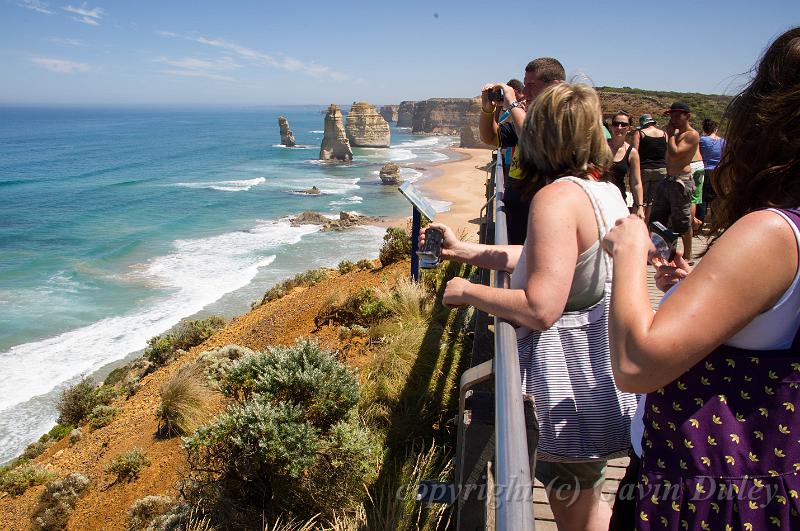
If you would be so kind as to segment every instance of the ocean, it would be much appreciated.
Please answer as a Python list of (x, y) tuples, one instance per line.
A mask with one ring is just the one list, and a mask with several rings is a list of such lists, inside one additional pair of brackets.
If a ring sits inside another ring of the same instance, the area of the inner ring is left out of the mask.
[[(410, 215), (410, 206), (394, 187), (382, 185), (376, 173), (388, 161), (418, 166), (401, 170), (407, 181), (425, 177), (424, 165), (448, 159), (440, 150), (456, 142), (453, 137), (419, 137), (393, 127), (390, 149), (354, 148), (353, 164), (325, 164), (317, 161), (324, 121), (323, 106), (212, 108), (0, 107), (0, 464), (11, 459), (52, 426), (56, 418), (55, 403), (61, 391), (81, 378), (145, 348), (147, 339), (165, 331), (186, 317), (243, 314), (270, 286), (303, 270), (336, 266), (339, 261), (377, 257), (384, 229), (369, 225), (342, 232), (319, 233), (319, 226), (292, 227), (286, 217), (310, 210), (336, 216), (340, 210), (393, 218)], [(299, 145), (295, 149), (279, 146), (278, 116), (286, 116)], [(322, 194), (314, 196), (297, 193), (317, 185)]]

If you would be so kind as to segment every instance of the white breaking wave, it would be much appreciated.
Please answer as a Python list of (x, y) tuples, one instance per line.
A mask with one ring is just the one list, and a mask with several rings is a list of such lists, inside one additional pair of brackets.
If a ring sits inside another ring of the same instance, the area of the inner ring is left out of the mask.
[(345, 198), (342, 200), (332, 201), (328, 204), (331, 206), (344, 206), (356, 204), (359, 204), (363, 202), (363, 197), (356, 195)]
[(312, 130), (308, 132), (310, 133), (317, 134), (324, 134), (324, 130)]
[(276, 144), (271, 146), (277, 148), (294, 149), (314, 149), (315, 147), (316, 146), (306, 145), (302, 145), (288, 146), (281, 144)]
[(174, 186), (196, 189), (207, 189), (231, 192), (248, 191), (253, 187), (262, 184), (267, 180), (263, 177), (257, 177), (257, 178), (245, 180), (236, 180), (209, 182), (195, 182), (175, 183)]
[(293, 227), (286, 221), (260, 221), (252, 230), (232, 232), (206, 238), (174, 241), (172, 253), (153, 258), (137, 267), (129, 276), (165, 289), (165, 296), (159, 300), (141, 301), (141, 308), (124, 315), (106, 318), (92, 324), (42, 340), (15, 346), (0, 354), (0, 431), (0, 462), (11, 457), (42, 430), (43, 422), (29, 422), (30, 412), (25, 412), (25, 406), (15, 407), (107, 364), (145, 347), (148, 339), (169, 329), (185, 317), (195, 314), (224, 295), (248, 285), (260, 269), (272, 263), (280, 246), (296, 244), (306, 235), (318, 231), (320, 227), (311, 225)]

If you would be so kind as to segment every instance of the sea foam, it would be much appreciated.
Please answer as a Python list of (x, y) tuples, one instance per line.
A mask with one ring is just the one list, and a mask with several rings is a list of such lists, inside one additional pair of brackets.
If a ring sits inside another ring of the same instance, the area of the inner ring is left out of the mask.
[(267, 181), (263, 176), (251, 179), (243, 180), (235, 180), (208, 182), (185, 182), (175, 183), (174, 186), (196, 189), (207, 189), (220, 191), (233, 192), (248, 191), (253, 187), (262, 184)]

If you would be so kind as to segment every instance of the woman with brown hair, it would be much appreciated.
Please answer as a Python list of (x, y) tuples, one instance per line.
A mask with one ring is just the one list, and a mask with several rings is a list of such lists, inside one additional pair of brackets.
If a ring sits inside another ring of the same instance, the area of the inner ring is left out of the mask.
[(800, 528), (800, 323), (800, 271), (797, 264), (800, 245), (800, 99), (800, 28), (791, 29), (776, 39), (765, 52), (748, 87), (733, 100), (728, 109), (729, 124), (726, 149), (712, 179), (718, 195), (711, 230), (714, 243), (694, 270), (679, 256), (674, 263), (657, 268), (656, 283), (667, 292), (658, 311), (653, 315), (648, 301), (645, 265), (652, 248), (645, 224), (633, 217), (624, 220), (604, 239), (604, 246), (614, 259), (614, 275), (629, 281), (614, 283), (610, 318), (611, 360), (618, 386), (630, 392), (647, 393), (643, 414), (643, 451), (637, 494), (637, 529), (721, 528), (722, 524), (738, 529)]
[(623, 198), (627, 203), (626, 186), (626, 179), (632, 199), (631, 213), (635, 214), (644, 219), (644, 213), (642, 183), (640, 171), (639, 154), (635, 147), (627, 142), (626, 138), (631, 126), (631, 115), (624, 110), (620, 110), (613, 116), (611, 124), (611, 137), (608, 141), (612, 154), (612, 163), (611, 170), (613, 183), (620, 189)]
[(618, 392), (613, 382), (608, 355), (607, 312), (612, 266), (599, 245), (603, 235), (629, 213), (616, 187), (606, 180), (612, 157), (602, 131), (599, 97), (591, 87), (561, 83), (542, 92), (528, 110), (519, 143), (519, 160), (529, 195), (533, 193), (525, 243), (521, 246), (482, 245), (458, 240), (450, 228), (436, 223), (430, 225), (444, 231), (442, 258), (511, 272), (510, 289), (498, 289), (455, 278), (448, 282), (442, 301), (448, 305), (470, 305), (518, 324), (517, 333), (523, 393), (533, 395), (536, 404), (540, 435), (535, 475), (544, 485), (559, 529), (607, 529), (611, 510), (600, 497), (607, 459), (628, 452), (630, 419), (635, 405), (635, 396)]

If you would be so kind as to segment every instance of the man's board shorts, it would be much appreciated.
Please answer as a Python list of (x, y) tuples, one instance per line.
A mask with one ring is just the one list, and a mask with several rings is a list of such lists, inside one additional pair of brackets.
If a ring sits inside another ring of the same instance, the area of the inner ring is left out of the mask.
[(666, 178), (667, 174), (666, 168), (661, 168), (651, 169), (641, 168), (641, 174), (643, 189), (643, 206), (649, 206), (653, 205), (656, 191), (661, 182)]
[(691, 204), (697, 204), (703, 202), (703, 188), (705, 172), (703, 160), (698, 161), (693, 161), (690, 166), (695, 188), (691, 195)]
[(691, 212), (691, 196), (695, 189), (693, 175), (689, 173), (666, 177), (656, 191), (654, 204), (650, 220), (660, 222), (678, 234), (683, 234), (689, 231), (692, 219)]

